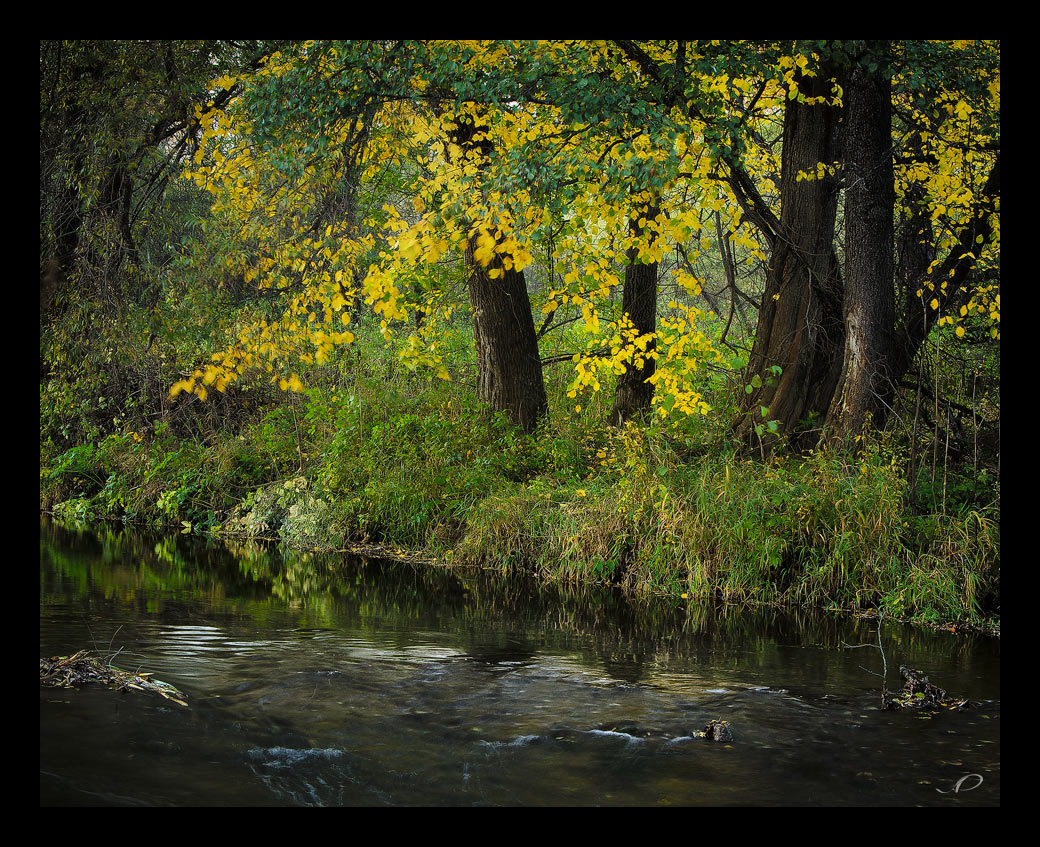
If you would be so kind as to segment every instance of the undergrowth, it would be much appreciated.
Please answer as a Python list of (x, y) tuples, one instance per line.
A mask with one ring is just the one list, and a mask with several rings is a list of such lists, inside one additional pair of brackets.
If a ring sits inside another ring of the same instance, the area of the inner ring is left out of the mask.
[(710, 420), (606, 428), (604, 391), (577, 415), (560, 382), (552, 390), (550, 423), (530, 437), (471, 399), (460, 380), (434, 385), (387, 362), (345, 368), (286, 401), (265, 404), (262, 393), (231, 399), (224, 429), (214, 417), (150, 425), (130, 421), (119, 431), (66, 447), (41, 440), (41, 505), (66, 520), (114, 519), (238, 536), (270, 538), (299, 549), (334, 550), (366, 542), (420, 551), (444, 559), (502, 569), (527, 569), (553, 580), (612, 583), (640, 592), (852, 610), (875, 609), (903, 619), (980, 623), (999, 615), (999, 488), (950, 481), (940, 508), (909, 475), (898, 449), (884, 441), (865, 444), (857, 456), (823, 449), (804, 455), (775, 455), (767, 461), (743, 457), (728, 446)]

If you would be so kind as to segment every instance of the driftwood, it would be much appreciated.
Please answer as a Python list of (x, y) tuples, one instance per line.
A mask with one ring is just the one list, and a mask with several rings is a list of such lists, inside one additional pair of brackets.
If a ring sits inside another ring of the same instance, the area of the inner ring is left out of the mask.
[(881, 708), (885, 710), (960, 708), (967, 708), (972, 706), (967, 699), (949, 697), (946, 691), (931, 683), (923, 672), (904, 666), (900, 666), (900, 674), (905, 683), (897, 696), (889, 696), (887, 689), (888, 666), (881, 638), (881, 624), (883, 616), (878, 614), (877, 645), (864, 644), (858, 645), (841, 644), (850, 650), (866, 647), (875, 647), (880, 652), (883, 664), (883, 672), (877, 675), (882, 677)]
[(99, 684), (125, 693), (132, 690), (158, 694), (164, 698), (187, 707), (186, 696), (172, 685), (152, 678), (150, 673), (125, 671), (115, 667), (111, 663), (90, 655), (88, 651), (80, 651), (69, 656), (58, 656), (40, 659), (40, 684), (46, 687), (75, 688), (92, 683)]
[(922, 672), (902, 665), (899, 671), (905, 683), (898, 695), (885, 699), (883, 707), (890, 710), (907, 709), (941, 709), (967, 708), (971, 705), (967, 699), (949, 697), (946, 691), (931, 683)]

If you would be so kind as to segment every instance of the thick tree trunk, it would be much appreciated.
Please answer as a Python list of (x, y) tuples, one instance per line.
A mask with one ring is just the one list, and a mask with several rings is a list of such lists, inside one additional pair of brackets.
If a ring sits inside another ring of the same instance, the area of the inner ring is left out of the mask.
[[(628, 254), (629, 263), (626, 269), (622, 302), (623, 313), (627, 315), (637, 336), (656, 333), (656, 319), (658, 263), (637, 263), (637, 249), (631, 249)], [(640, 365), (632, 361), (618, 378), (613, 409), (609, 419), (613, 426), (621, 426), (627, 420), (643, 416), (650, 410), (655, 389), (648, 380), (653, 376), (656, 366), (655, 352), (657, 343), (653, 339), (647, 346)], [(630, 228), (632, 234), (637, 237), (643, 233), (637, 221), (631, 221)], [(649, 207), (645, 212), (645, 217), (649, 219), (657, 215), (656, 207)]]
[[(475, 260), (473, 239), (471, 237), (465, 256), (473, 321), (478, 374), (477, 393), (480, 400), (489, 404), (493, 410), (506, 412), (512, 421), (527, 432), (533, 432), (548, 412), (548, 405), (533, 316), (524, 273), (504, 266), (502, 255), (497, 254), (486, 267)], [(468, 154), (479, 151), (480, 157), (485, 158), (492, 152), (486, 138), (477, 139), (477, 128), (460, 116), (452, 139)], [(494, 278), (489, 274), (493, 269), (501, 273)]]
[[(496, 258), (487, 268), (474, 261), (473, 250), (471, 245), (466, 254), (478, 373), (478, 399), (487, 403), (496, 411), (505, 411), (514, 423), (532, 433), (547, 414), (548, 405), (531, 308), (524, 273), (503, 267), (501, 258)], [(493, 280), (488, 273), (493, 269), (501, 269), (502, 275)]]
[(885, 67), (871, 74), (862, 65), (852, 69), (845, 91), (845, 254), (844, 295), (845, 348), (839, 387), (826, 418), (828, 437), (840, 442), (850, 442), (868, 426), (880, 430), (885, 425), (895, 391), (892, 369), (894, 352), (895, 308), (894, 267), (894, 181), (891, 134), (891, 83)]
[[(829, 172), (819, 175), (818, 164), (830, 165), (840, 158), (840, 108), (823, 103), (813, 105), (790, 99), (785, 110), (781, 170), (781, 214), (776, 231), (769, 234), (773, 245), (754, 343), (745, 378), (753, 390), (743, 396), (742, 413), (734, 423), (737, 436), (749, 446), (766, 451), (772, 447), (777, 435), (757, 429), (768, 420), (780, 421), (781, 431), (796, 449), (815, 445), (838, 383), (845, 340), (842, 310), (842, 281), (834, 251), (838, 189), (836, 177)], [(807, 97), (831, 97), (831, 73), (824, 69), (815, 77), (800, 79), (800, 91)], [(773, 371), (775, 367), (781, 368), (778, 378)]]

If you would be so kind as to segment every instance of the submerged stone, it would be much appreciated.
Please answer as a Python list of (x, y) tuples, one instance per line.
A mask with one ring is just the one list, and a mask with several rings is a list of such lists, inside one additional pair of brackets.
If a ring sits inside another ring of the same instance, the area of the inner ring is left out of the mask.
[(711, 720), (705, 726), (701, 736), (717, 742), (727, 743), (733, 741), (733, 733), (728, 721), (720, 720)]

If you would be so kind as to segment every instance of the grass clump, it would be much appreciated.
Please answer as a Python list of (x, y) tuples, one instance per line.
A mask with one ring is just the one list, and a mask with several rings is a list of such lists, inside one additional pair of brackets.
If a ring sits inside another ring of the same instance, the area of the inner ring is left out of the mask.
[(951, 620), (980, 622), (999, 605), (999, 520), (984, 511), (931, 517), (932, 539), (921, 549), (921, 521), (910, 517), (907, 506), (908, 486), (902, 464), (882, 445), (867, 445), (857, 457), (824, 448), (804, 456), (778, 456), (766, 463), (743, 458), (729, 449), (685, 458), (661, 431), (631, 427), (616, 433), (599, 452), (600, 465), (582, 481), (556, 485), (545, 479), (485, 498), (473, 512), (458, 552), (460, 557), (505, 567), (525, 566), (554, 579), (604, 579), (636, 590), (786, 605), (808, 605), (850, 610), (879, 609), (895, 615), (932, 621)]

